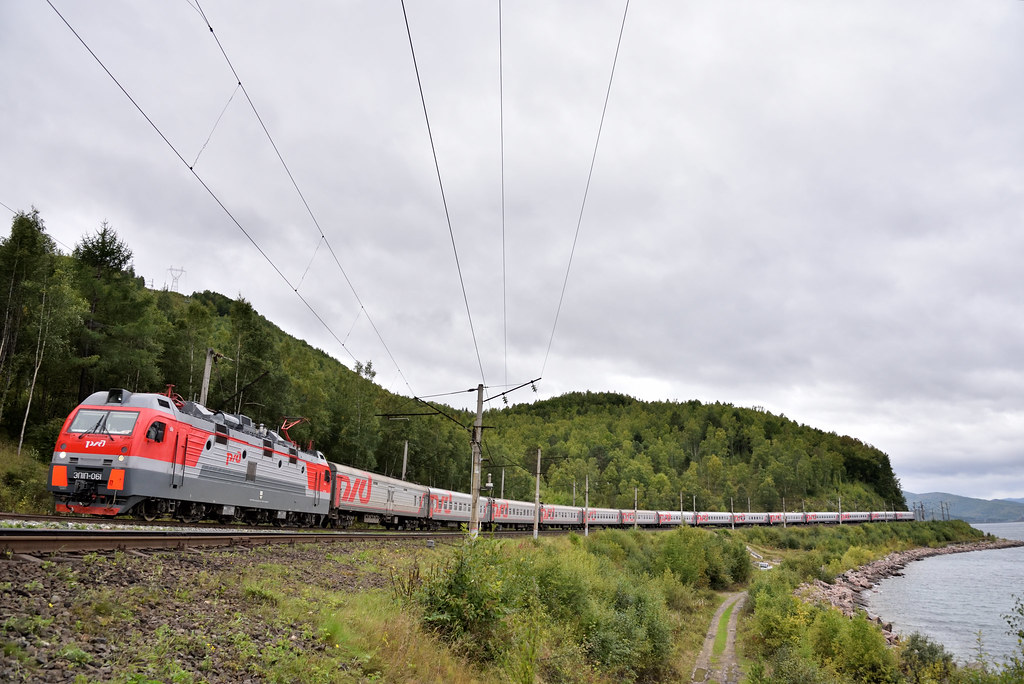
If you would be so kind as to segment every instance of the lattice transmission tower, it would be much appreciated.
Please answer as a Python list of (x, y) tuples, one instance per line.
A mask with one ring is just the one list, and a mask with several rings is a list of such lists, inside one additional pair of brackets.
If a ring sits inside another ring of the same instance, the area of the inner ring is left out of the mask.
[(172, 266), (168, 269), (171, 279), (170, 291), (178, 293), (179, 279), (186, 273), (185, 268), (177, 268)]

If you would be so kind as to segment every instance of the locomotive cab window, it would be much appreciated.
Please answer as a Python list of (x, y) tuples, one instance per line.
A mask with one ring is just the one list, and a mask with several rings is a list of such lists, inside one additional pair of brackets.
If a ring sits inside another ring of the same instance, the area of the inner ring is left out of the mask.
[(69, 432), (83, 435), (93, 433), (112, 435), (131, 435), (139, 415), (137, 411), (117, 411), (90, 409), (80, 409), (68, 429)]
[(166, 424), (160, 421), (154, 421), (147, 430), (146, 435), (146, 439), (151, 440), (158, 443), (164, 440)]

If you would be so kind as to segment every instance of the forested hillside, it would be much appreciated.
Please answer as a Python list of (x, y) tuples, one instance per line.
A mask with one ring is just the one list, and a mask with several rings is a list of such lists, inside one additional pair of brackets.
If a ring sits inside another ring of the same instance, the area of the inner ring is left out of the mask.
[[(79, 401), (95, 391), (116, 387), (159, 393), (170, 385), (185, 398), (198, 398), (207, 348), (220, 354), (211, 378), (208, 406), (249, 415), (257, 422), (276, 428), (285, 416), (310, 419), (290, 432), (302, 443), (313, 442), (329, 459), (394, 475), (400, 474), (404, 441), (409, 443), (409, 480), (466, 490), (469, 478), (469, 435), (464, 427), (440, 415), (390, 421), (382, 415), (424, 410), (410, 398), (393, 395), (375, 384), (372, 361), (349, 369), (322, 351), (288, 335), (257, 313), (249, 303), (209, 291), (186, 296), (148, 289), (132, 269), (132, 251), (107, 224), (81, 239), (69, 256), (58, 252), (35, 211), (14, 216), (10, 235), (0, 242), (0, 287), (5, 296), (0, 354), (0, 432), (47, 460), (62, 421)], [(582, 503), (587, 479), (591, 506), (632, 507), (636, 488), (640, 507), (757, 510), (835, 509), (841, 496), (844, 509), (903, 508), (903, 498), (886, 454), (853, 438), (827, 433), (760, 410), (696, 402), (643, 402), (618, 394), (577, 393), (485, 413), (484, 469), (507, 497), (532, 499), (538, 448), (542, 457), (542, 499), (551, 502), (573, 502)], [(473, 417), (445, 406), (444, 413), (469, 427)]]

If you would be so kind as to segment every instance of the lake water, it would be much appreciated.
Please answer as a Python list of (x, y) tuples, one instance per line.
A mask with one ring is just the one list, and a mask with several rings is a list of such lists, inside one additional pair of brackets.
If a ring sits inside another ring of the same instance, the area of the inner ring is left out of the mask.
[[(1020, 654), (1017, 638), (1008, 634), (1009, 626), (1003, 616), (1014, 612), (1015, 596), (1024, 599), (1024, 547), (1017, 548), (972, 552), (932, 557), (910, 563), (904, 569), (904, 576), (885, 579), (867, 595), (869, 610), (894, 626), (895, 632), (905, 635), (918, 632), (939, 643), (961, 663), (979, 659), (979, 634), (987, 662), (1005, 662), (1011, 654)], [(975, 525), (981, 530), (1003, 538), (1024, 540), (1024, 523)]]

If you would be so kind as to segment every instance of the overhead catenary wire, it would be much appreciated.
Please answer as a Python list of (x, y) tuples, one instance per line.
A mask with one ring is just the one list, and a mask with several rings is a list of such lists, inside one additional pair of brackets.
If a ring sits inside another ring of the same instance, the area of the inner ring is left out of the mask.
[(439, 165), (436, 149), (425, 98), (405, 3), (406, 0), (402, 0), (402, 9), (419, 93), (426, 125), (443, 206), (456, 264), (474, 347), (476, 354), (482, 383), (486, 385), (486, 380), (468, 297), (460, 262), (453, 228)]
[(508, 348), (507, 331), (508, 327), (507, 314), (506, 243), (505, 180), (504, 137), (504, 107), (503, 70), (503, 38), (502, 15), (502, 0), (498, 0), (498, 36), (499, 70), (499, 127), (500, 149), (501, 216), (502, 258), (502, 287), (503, 351), (504, 384), (508, 385)]
[(215, 131), (224, 115), (227, 111), (230, 105), (241, 86), (240, 81), (236, 86), (220, 114), (217, 118), (206, 140), (201, 147), (194, 160), (190, 168), (194, 167), (198, 162), (199, 158), (208, 145), (212, 138)]
[(189, 164), (174, 145), (108, 68), (82, 37), (53, 4), (50, 0), (46, 2), (83, 46), (139, 112), (175, 155), (183, 163), (212, 198), (256, 249), (265, 260), (328, 332), (354, 360), (358, 360), (315, 309), (298, 291), (270, 257), (227, 207), (219, 197)]
[(623, 13), (617, 42), (603, 105), (598, 129), (587, 179), (577, 223), (553, 324), (540, 374), (544, 374), (557, 328), (571, 270), (574, 255), (580, 234), (581, 228), (594, 170), (602, 132), (622, 41), (630, 0), (626, 0)]
[(364, 315), (409, 392), (414, 393), (401, 368), (374, 322), (325, 233), (286, 162), (281, 152), (241, 79), (218, 36), (198, 0), (189, 0), (189, 4), (199, 13), (213, 38), (258, 121), (315, 227), (331, 255), (361, 310), (357, 314), (356, 321), (360, 314)]

